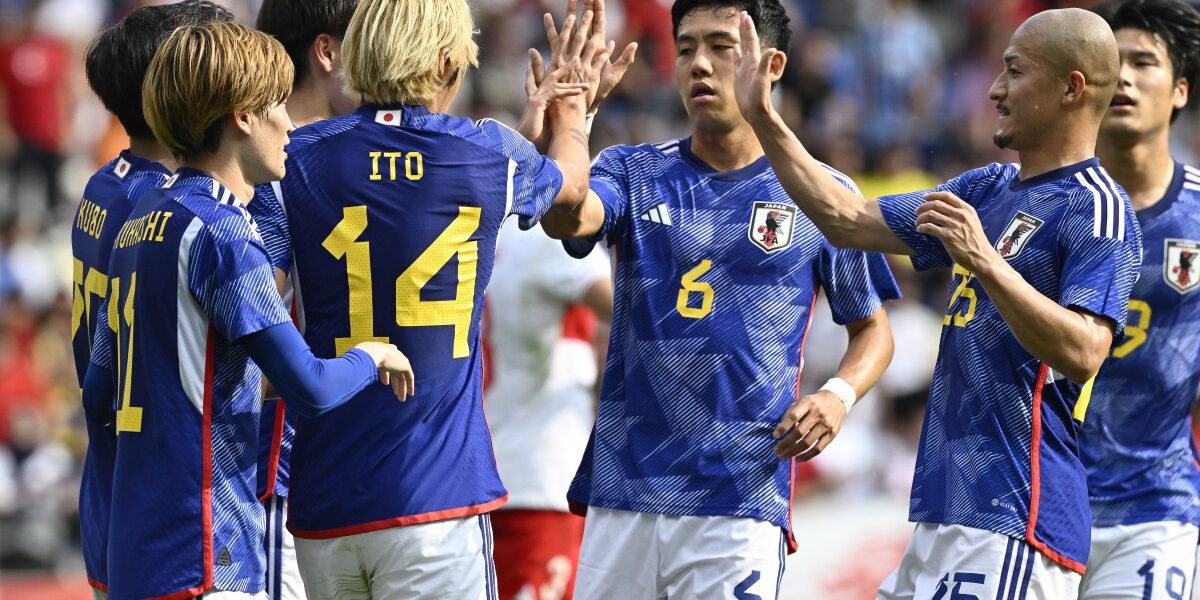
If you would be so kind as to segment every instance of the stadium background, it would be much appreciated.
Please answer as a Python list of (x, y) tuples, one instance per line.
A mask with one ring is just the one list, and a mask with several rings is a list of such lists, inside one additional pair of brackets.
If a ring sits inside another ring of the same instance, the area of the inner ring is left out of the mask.
[[(86, 87), (82, 56), (95, 33), (146, 2), (117, 0), (0, 0), (0, 600), (89, 598), (78, 550), (77, 498), (80, 468), (86, 440), (69, 342), (72, 289), (69, 223), (87, 177), (126, 144), (123, 132)], [(777, 103), (788, 122), (819, 158), (855, 178), (866, 196), (923, 188), (978, 164), (1016, 159), (990, 144), (996, 113), (986, 97), (1011, 31), (1026, 17), (1044, 8), (1095, 5), (1090, 1), (978, 0), (784, 0), (793, 19), (793, 45)], [(906, 299), (888, 306), (897, 342), (896, 357), (877, 390), (856, 408), (841, 435), (823, 456), (799, 467), (794, 521), (801, 550), (790, 558), (782, 598), (836, 600), (872, 599), (876, 584), (894, 567), (912, 528), (905, 521), (916, 443), (944, 310), (946, 274), (916, 275), (904, 260), (893, 262)], [(609, 29), (619, 41), (639, 40), (639, 60), (601, 110), (592, 137), (593, 152), (613, 144), (653, 142), (688, 134), (686, 118), (672, 77), (673, 55), (669, 0), (609, 0)], [(540, 12), (561, 9), (562, 0), (471, 0), (480, 32), (481, 68), (471, 74), (452, 112), (516, 123), (523, 103), (522, 81), (526, 48), (545, 46)], [(831, 324), (821, 301), (808, 343), (804, 379), (810, 389), (834, 373), (845, 335)], [(1175, 158), (1195, 164), (1200, 157), (1200, 124), (1193, 108), (1174, 125)], [(244, 23), (253, 24), (257, 0), (222, 0)]]

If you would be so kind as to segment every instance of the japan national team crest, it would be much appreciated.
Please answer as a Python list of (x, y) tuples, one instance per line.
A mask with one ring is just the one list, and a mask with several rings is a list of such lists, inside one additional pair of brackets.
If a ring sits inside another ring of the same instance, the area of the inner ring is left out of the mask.
[(1005, 260), (1017, 257), (1034, 233), (1043, 225), (1044, 221), (1019, 211), (1005, 229), (996, 243), (995, 248)]
[(765, 252), (769, 253), (786, 248), (791, 244), (797, 210), (796, 206), (788, 204), (758, 201), (754, 203), (748, 231), (748, 236), (753, 243)]
[(1200, 242), (1177, 239), (1165, 239), (1163, 276), (1166, 282), (1179, 293), (1186, 293), (1195, 289), (1200, 280)]

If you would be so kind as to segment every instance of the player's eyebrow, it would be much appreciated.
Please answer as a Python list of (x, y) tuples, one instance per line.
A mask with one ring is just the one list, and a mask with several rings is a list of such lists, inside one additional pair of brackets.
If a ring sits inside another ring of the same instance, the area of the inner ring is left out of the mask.
[[(726, 40), (734, 42), (738, 42), (738, 37), (727, 31), (718, 30), (705, 33), (702, 36), (703, 39), (710, 42), (718, 40)], [(682, 33), (676, 36), (676, 44), (683, 43), (694, 43), (698, 40), (696, 36), (688, 33)]]
[(1122, 52), (1122, 55), (1130, 60), (1139, 60), (1148, 59), (1157, 60), (1159, 59), (1159, 55), (1153, 51), (1147, 50), (1136, 49), (1126, 52)]
[(1003, 61), (1006, 66), (1010, 66), (1019, 59), (1019, 55), (1015, 53), (1009, 54), (1004, 54)]

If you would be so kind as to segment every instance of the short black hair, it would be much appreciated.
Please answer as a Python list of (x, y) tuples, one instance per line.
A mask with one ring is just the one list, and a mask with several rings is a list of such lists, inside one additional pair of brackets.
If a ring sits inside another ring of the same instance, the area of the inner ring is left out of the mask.
[[(1165, 44), (1173, 69), (1173, 74), (1177, 80), (1183, 78), (1191, 84), (1197, 83), (1198, 68), (1200, 64), (1200, 13), (1184, 0), (1121, 0), (1098, 7), (1095, 11), (1104, 18), (1114, 32), (1127, 28), (1139, 29), (1159, 36)], [(1172, 122), (1178, 115), (1178, 109), (1172, 113)]]
[(276, 38), (284, 47), (295, 68), (294, 88), (299, 87), (308, 76), (307, 54), (314, 40), (321, 34), (326, 34), (342, 40), (359, 0), (264, 0), (259, 11), (256, 28)]
[(94, 39), (87, 51), (85, 61), (86, 75), (90, 86), (107, 109), (116, 116), (131, 138), (154, 138), (143, 112), (142, 97), (143, 80), (157, 49), (176, 28), (193, 23), (213, 21), (230, 22), (235, 18), (228, 10), (208, 0), (185, 0), (174, 4), (144, 7), (134, 11), (117, 24), (107, 29)]
[(731, 8), (738, 12), (744, 11), (749, 14), (760, 37), (760, 42), (766, 47), (775, 48), (786, 53), (790, 46), (791, 33), (790, 20), (785, 9), (778, 0), (675, 0), (671, 11), (673, 30), (673, 37), (677, 37), (680, 23), (684, 17), (701, 8), (710, 8), (715, 11), (724, 8)]

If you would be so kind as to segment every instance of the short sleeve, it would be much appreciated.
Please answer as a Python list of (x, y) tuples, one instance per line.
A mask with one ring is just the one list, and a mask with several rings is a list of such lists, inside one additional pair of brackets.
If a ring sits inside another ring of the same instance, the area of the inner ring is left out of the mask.
[(885, 301), (901, 298), (900, 291), (884, 256), (880, 254), (847, 249), (838, 249), (825, 241), (818, 263), (818, 280), (825, 291), (834, 320), (839, 326), (864, 319), (875, 313)]
[(600, 198), (604, 211), (604, 221), (599, 231), (592, 237), (581, 239), (564, 240), (563, 244), (568, 254), (576, 258), (587, 257), (598, 240), (607, 238), (611, 246), (624, 232), (627, 226), (627, 218), (629, 202), (625, 161), (623, 153), (615, 146), (601, 152), (593, 162), (590, 171), (590, 189)]
[(563, 187), (563, 176), (557, 164), (551, 159), (540, 154), (534, 145), (513, 129), (491, 119), (484, 119), (476, 123), (487, 145), (509, 157), (508, 189), (509, 207), (507, 216), (516, 215), (521, 229), (526, 230), (534, 226), (551, 206)]
[(913, 250), (912, 264), (919, 271), (950, 267), (954, 262), (940, 240), (934, 236), (918, 232), (916, 228), (916, 209), (925, 202), (924, 195), (934, 191), (949, 191), (970, 204), (974, 204), (971, 193), (978, 183), (995, 174), (998, 164), (966, 172), (933, 189), (880, 197), (878, 201), (881, 212), (889, 228)]
[(267, 251), (247, 220), (240, 215), (228, 214), (200, 228), (189, 253), (189, 287), (218, 333), (231, 342), (250, 334), (290, 320), (276, 287), (273, 270)]
[(110, 324), (109, 315), (109, 302), (107, 298), (101, 303), (97, 313), (97, 320), (93, 336), (90, 362), (104, 368), (113, 370), (113, 350), (115, 343), (115, 332)]
[(1118, 231), (1106, 231), (1104, 227), (1096, 227), (1097, 216), (1105, 220), (1105, 203), (1103, 198), (1094, 198), (1091, 192), (1084, 189), (1074, 191), (1060, 228), (1059, 256), (1060, 268), (1059, 305), (1070, 308), (1078, 308), (1113, 321), (1116, 325), (1115, 334), (1120, 336), (1126, 324), (1128, 299), (1140, 269), (1142, 252), (1141, 233), (1128, 199), (1121, 193), (1124, 204), (1124, 227)]
[(257, 223), (259, 233), (270, 259), (272, 266), (288, 274), (292, 260), (292, 248), (286, 213), (279, 198), (278, 183), (262, 184), (255, 188), (254, 200), (247, 205), (247, 209)]

